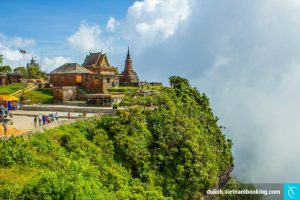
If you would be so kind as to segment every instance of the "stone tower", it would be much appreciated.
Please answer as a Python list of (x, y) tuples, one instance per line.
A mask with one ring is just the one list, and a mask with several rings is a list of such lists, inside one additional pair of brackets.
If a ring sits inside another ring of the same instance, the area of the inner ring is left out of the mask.
[(119, 82), (120, 86), (139, 86), (139, 79), (137, 73), (133, 70), (132, 61), (131, 59), (129, 47), (128, 48), (127, 57), (125, 61), (125, 67), (124, 71), (120, 74), (119, 78)]

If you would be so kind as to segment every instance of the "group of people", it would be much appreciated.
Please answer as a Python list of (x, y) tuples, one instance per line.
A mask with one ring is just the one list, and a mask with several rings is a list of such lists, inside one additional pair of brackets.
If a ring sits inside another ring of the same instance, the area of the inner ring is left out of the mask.
[(34, 125), (36, 128), (39, 124), (39, 126), (45, 125), (58, 120), (58, 116), (57, 112), (53, 114), (44, 115), (46, 114), (41, 115), (43, 114), (35, 115), (34, 118)]
[(7, 125), (8, 120), (7, 117), (10, 117), (11, 121), (11, 125), (12, 124), (12, 120), (13, 116), (9, 109), (4, 107), (2, 104), (0, 107), (0, 118), (2, 122), (3, 132), (4, 130), (4, 134), (5, 136), (7, 132), (7, 128), (8, 124)]
[(8, 116), (11, 118), (12, 118), (12, 114), (8, 108), (5, 108), (2, 104), (0, 107), (0, 118), (4, 118)]

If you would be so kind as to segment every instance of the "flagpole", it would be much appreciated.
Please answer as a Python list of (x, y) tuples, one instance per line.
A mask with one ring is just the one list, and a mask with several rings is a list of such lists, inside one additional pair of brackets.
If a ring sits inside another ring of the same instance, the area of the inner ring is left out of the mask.
[(20, 66), (20, 51), (22, 50), (19, 50), (19, 68)]
[(40, 68), (42, 71), (42, 50), (40, 53)]

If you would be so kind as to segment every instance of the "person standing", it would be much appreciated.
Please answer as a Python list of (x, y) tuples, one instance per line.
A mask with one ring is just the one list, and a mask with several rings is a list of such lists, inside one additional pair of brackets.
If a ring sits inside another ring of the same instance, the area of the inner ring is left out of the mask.
[(42, 115), (43, 126), (44, 125), (45, 125), (46, 120), (45, 115)]
[(49, 119), (47, 115), (45, 115), (45, 123), (48, 124), (49, 123)]
[(39, 114), (38, 118), (39, 126), (41, 126), (42, 122), (41, 116)]
[(72, 113), (68, 112), (68, 119), (71, 119), (71, 114)]
[(7, 130), (7, 124), (5, 120), (2, 125), (3, 125), (4, 136), (5, 134), (6, 136)]
[(35, 115), (34, 118), (34, 125), (36, 128), (37, 124), (37, 120), (38, 122), (37, 115)]
[(52, 112), (51, 117), (51, 122), (54, 122), (55, 118), (54, 119), (54, 114)]

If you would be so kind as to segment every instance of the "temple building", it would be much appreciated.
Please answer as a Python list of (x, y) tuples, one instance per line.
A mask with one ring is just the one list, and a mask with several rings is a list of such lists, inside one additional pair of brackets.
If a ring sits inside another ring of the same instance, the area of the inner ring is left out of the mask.
[[(50, 83), (53, 87), (54, 98), (56, 102), (62, 102), (87, 99), (88, 102), (93, 102), (97, 103), (101, 105), (106, 105), (111, 104), (115, 101), (119, 100), (117, 96), (107, 94), (109, 88), (115, 87), (119, 86), (119, 79), (116, 68), (110, 65), (106, 55), (101, 52), (97, 53), (91, 53), (86, 57), (84, 62), (82, 66), (76, 63), (67, 63), (58, 68), (50, 73)], [(86, 92), (90, 94), (96, 94), (91, 96), (87, 96)]]
[(54, 99), (57, 102), (73, 101), (79, 99), (84, 99), (83, 95), (80, 98), (80, 93), (78, 92), (80, 88), (80, 86), (82, 86), (83, 77), (87, 75), (93, 74), (93, 73), (80, 65), (76, 63), (66, 63), (60, 67), (50, 73), (50, 83), (53, 87), (52, 86), (53, 91)]
[(76, 63), (67, 63), (63, 65), (50, 73), (50, 82), (53, 86), (57, 87), (66, 86), (81, 86), (83, 82), (84, 76), (93, 74), (93, 72), (92, 72), (87, 69)]
[(32, 58), (30, 62), (31, 63), (27, 63), (27, 68), (31, 66), (37, 67), (41, 67), (39, 65), (33, 57)]
[(83, 66), (84, 67), (92, 72), (93, 72), (93, 74), (88, 76), (85, 76), (83, 80), (83, 86), (91, 93), (107, 93), (107, 90), (112, 87), (116, 87), (119, 86), (119, 78), (117, 73), (117, 69), (113, 66), (111, 66), (109, 62), (106, 54), (102, 54), (102, 52), (98, 52), (100, 53), (90, 53), (90, 55), (86, 56)]
[[(50, 84), (52, 85), (54, 96), (54, 100), (57, 102), (66, 102), (78, 100), (81, 101), (85, 100), (87, 104), (95, 104), (105, 106), (109, 106), (120, 101), (126, 94), (108, 93), (110, 88), (121, 86), (139, 86), (140, 84), (137, 74), (133, 69), (129, 48), (128, 47), (127, 57), (125, 63), (125, 70), (119, 75), (116, 67), (110, 65), (107, 55), (100, 52), (87, 55), (82, 65), (75, 63), (67, 63), (58, 68), (50, 73)], [(36, 66), (35, 60), (32, 58), (31, 62), (26, 66)]]
[(139, 86), (139, 79), (137, 74), (133, 69), (132, 61), (131, 58), (130, 54), (129, 47), (128, 48), (127, 57), (125, 61), (125, 68), (123, 72), (119, 75), (119, 85), (122, 86)]

